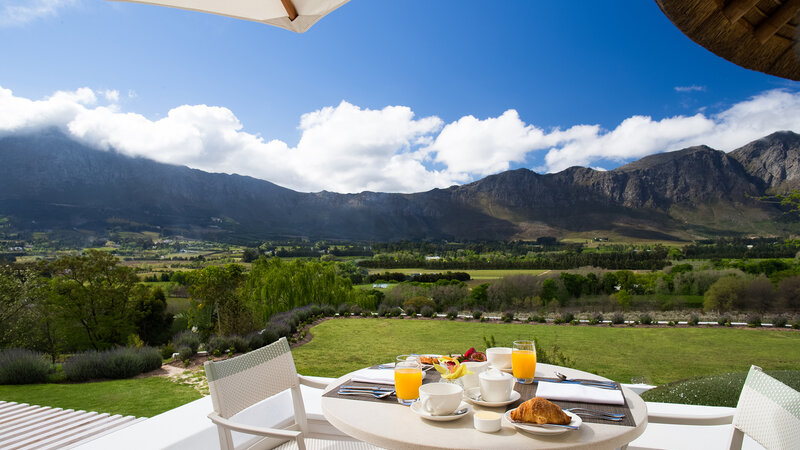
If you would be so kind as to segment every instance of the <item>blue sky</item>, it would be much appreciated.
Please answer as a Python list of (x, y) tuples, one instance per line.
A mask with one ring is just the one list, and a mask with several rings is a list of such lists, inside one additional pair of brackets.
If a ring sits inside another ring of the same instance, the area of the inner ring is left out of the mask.
[(0, 128), (2, 134), (55, 126), (92, 146), (213, 171), (251, 175), (300, 191), (358, 192), (363, 190), (413, 192), (469, 182), (503, 170), (524, 167), (544, 173), (579, 165), (607, 170), (649, 154), (705, 143), (727, 152), (778, 129), (800, 130), (800, 84), (741, 68), (696, 45), (671, 24), (653, 1), (491, 2), (472, 0), (352, 0), (301, 35), (257, 23), (167, 8), (96, 0), (4, 0), (0, 8)]

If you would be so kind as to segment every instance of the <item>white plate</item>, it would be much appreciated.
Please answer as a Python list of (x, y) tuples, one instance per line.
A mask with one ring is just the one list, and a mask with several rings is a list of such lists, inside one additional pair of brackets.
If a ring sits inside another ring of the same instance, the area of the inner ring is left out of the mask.
[(416, 400), (410, 407), (411, 411), (423, 418), (428, 420), (435, 421), (449, 421), (456, 420), (460, 418), (468, 415), (470, 409), (468, 404), (464, 402), (461, 403), (457, 409), (457, 411), (466, 408), (466, 411), (460, 414), (454, 414), (437, 416), (433, 415), (426, 411), (422, 409), (421, 402)]
[(500, 402), (491, 402), (480, 400), (478, 400), (480, 393), (480, 387), (470, 388), (464, 392), (464, 398), (473, 403), (477, 405), (489, 407), (494, 407), (505, 406), (519, 400), (521, 395), (518, 391), (512, 390), (511, 396), (509, 400)]
[[(534, 434), (543, 435), (552, 435), (561, 434), (568, 431), (574, 431), (568, 428), (549, 426), (544, 426), (528, 423), (516, 423), (511, 420), (510, 415), (513, 409), (506, 412), (504, 416), (506, 421), (518, 429)], [(582, 425), (582, 419), (574, 413), (567, 411), (563, 411), (573, 419), (571, 421), (568, 425), (578, 427)]]

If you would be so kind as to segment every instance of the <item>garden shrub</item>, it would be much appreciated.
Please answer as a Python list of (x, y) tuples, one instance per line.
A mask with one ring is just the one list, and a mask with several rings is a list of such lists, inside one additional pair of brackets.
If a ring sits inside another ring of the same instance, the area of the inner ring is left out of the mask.
[(377, 310), (377, 315), (380, 317), (388, 317), (390, 308), (389, 306), (385, 304), (380, 304)]
[(275, 330), (267, 328), (262, 331), (261, 334), (263, 342), (263, 347), (277, 341), (280, 337)]
[(161, 347), (161, 355), (162, 359), (170, 359), (175, 352), (175, 348), (172, 343), (171, 341)]
[(772, 322), (773, 327), (779, 328), (783, 328), (787, 325), (788, 321), (786, 317), (782, 316), (777, 316), (773, 318), (771, 322)]
[(512, 322), (514, 319), (514, 312), (512, 311), (507, 311), (502, 314), (501, 318), (503, 322), (508, 323)]
[(200, 345), (200, 336), (196, 333), (188, 330), (180, 333), (173, 337), (173, 345), (179, 348), (182, 347), (186, 347), (190, 348), (193, 354), (197, 353)]
[(538, 315), (536, 319), (537, 322), (540, 323), (546, 323), (547, 321), (547, 319), (542, 315)]
[(365, 310), (361, 313), (362, 318), (363, 317), (367, 317), (369, 318), (373, 317), (372, 312)]
[(430, 298), (423, 296), (414, 296), (403, 302), (403, 307), (406, 308), (411, 307), (421, 310), (425, 306), (429, 306), (435, 309), (436, 305), (434, 300)]
[(612, 316), (611, 323), (614, 324), (623, 324), (625, 321), (624, 315), (621, 313), (617, 312)]
[(264, 339), (265, 337), (263, 333), (255, 332), (250, 332), (246, 337), (247, 342), (247, 346), (250, 350), (254, 350), (262, 347), (266, 345)]
[(423, 306), (425, 307), (421, 308), (420, 314), (424, 317), (432, 318), (436, 316), (436, 313), (434, 309), (430, 306)]
[(575, 319), (574, 314), (570, 312), (566, 312), (559, 315), (562, 320), (563, 323), (570, 323)]
[(322, 308), (317, 304), (311, 304), (309, 307), (309, 311), (312, 317), (312, 318), (321, 317), (322, 315)]
[(414, 318), (415, 317), (416, 317), (417, 312), (415, 308), (413, 307), (407, 307), (405, 310), (405, 312), (406, 316)]
[(699, 316), (695, 314), (691, 314), (689, 319), (687, 320), (687, 324), (690, 326), (697, 326), (699, 323)]
[(321, 307), (322, 313), (324, 317), (331, 317), (335, 316), (336, 311), (335, 309), (332, 305), (326, 304)]
[(573, 325), (578, 325), (580, 324), (580, 320), (576, 319), (574, 319), (570, 321), (570, 324)]
[(270, 322), (267, 327), (266, 330), (277, 336), (276, 340), (281, 337), (288, 337), (293, 333), (287, 323), (279, 322)]
[(362, 315), (363, 311), (362, 307), (358, 305), (352, 305), (351, 309), (350, 307), (350, 312), (355, 316), (357, 316)]
[(458, 316), (458, 309), (454, 307), (452, 307), (447, 310), (446, 315), (449, 320), (455, 320)]
[(800, 319), (798, 319), (792, 322), (792, 328), (795, 329), (800, 329)]
[(214, 335), (210, 337), (206, 346), (207, 351), (212, 355), (218, 356), (223, 353), (227, 352), (231, 344), (228, 339), (223, 336)]
[(49, 371), (51, 366), (43, 354), (34, 351), (23, 349), (13, 348), (0, 350), (0, 385), (9, 384), (24, 384), (39, 383), (47, 381)]
[(591, 325), (595, 325), (603, 322), (603, 315), (600, 313), (595, 313), (589, 320), (589, 324)]
[(402, 313), (402, 309), (398, 307), (394, 307), (389, 310), (387, 317), (399, 317)]
[(748, 314), (746, 318), (746, 322), (748, 327), (761, 327), (762, 323), (761, 322), (761, 316), (757, 314), (751, 313), (752, 314)]
[(480, 310), (474, 310), (472, 313), (472, 317), (477, 320), (477, 319), (481, 319), (483, 312)]
[(179, 355), (179, 359), (182, 361), (186, 362), (192, 357), (193, 353), (192, 353), (190, 348), (186, 347), (182, 347), (178, 349)]
[(337, 310), (339, 316), (343, 317), (347, 317), (351, 314), (350, 309), (350, 305), (346, 303), (341, 303), (343, 304), (340, 304)]
[[(127, 378), (159, 368), (162, 360), (159, 351), (153, 347), (131, 348), (130, 346), (98, 352), (93, 350), (77, 354), (69, 359), (62, 365), (62, 369), (67, 379), (71, 381), (86, 381), (96, 379), (118, 379)], [(188, 352), (190, 357), (192, 353), (190, 347), (181, 347)]]
[(241, 336), (237, 335), (229, 336), (230, 349), (235, 353), (246, 353), (248, 350), (248, 341)]
[(722, 316), (717, 319), (717, 321), (718, 325), (723, 326), (730, 326), (731, 322), (730, 318), (726, 316)]

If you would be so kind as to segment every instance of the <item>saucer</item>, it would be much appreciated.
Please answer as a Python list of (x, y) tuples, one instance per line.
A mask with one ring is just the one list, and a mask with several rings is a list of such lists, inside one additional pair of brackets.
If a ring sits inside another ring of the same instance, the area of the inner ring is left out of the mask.
[(410, 407), (411, 411), (418, 415), (422, 418), (427, 420), (436, 421), (449, 421), (456, 420), (467, 415), (470, 409), (467, 403), (462, 402), (456, 410), (457, 411), (461, 410), (465, 408), (467, 410), (459, 414), (453, 414), (436, 416), (431, 414), (423, 409), (420, 401), (415, 401)]
[[(546, 426), (529, 423), (515, 423), (510, 418), (510, 413), (515, 410), (513, 409), (506, 412), (504, 416), (505, 420), (517, 429), (534, 434), (543, 435), (553, 435), (560, 434), (573, 430), (569, 428), (555, 427)], [(582, 419), (575, 414), (568, 411), (563, 411), (572, 418), (569, 426), (580, 427), (582, 423)]]
[(490, 364), (488, 367), (488, 369), (496, 369), (506, 373), (513, 373), (513, 369), (511, 368), (497, 368)]
[(475, 388), (471, 388), (464, 391), (464, 398), (470, 402), (480, 406), (493, 407), (505, 406), (514, 402), (520, 399), (521, 395), (518, 391), (512, 390), (511, 396), (508, 400), (499, 402), (491, 402), (485, 401), (480, 399), (480, 388), (479, 387)]

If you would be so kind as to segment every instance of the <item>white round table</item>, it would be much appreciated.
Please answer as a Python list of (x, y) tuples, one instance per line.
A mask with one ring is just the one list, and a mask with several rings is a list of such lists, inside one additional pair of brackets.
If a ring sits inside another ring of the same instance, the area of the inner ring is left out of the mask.
[[(482, 449), (497, 448), (508, 449), (619, 448), (634, 440), (643, 433), (647, 424), (647, 410), (645, 402), (635, 392), (623, 387), (623, 393), (635, 421), (636, 427), (584, 422), (579, 429), (552, 436), (535, 435), (518, 430), (504, 420), (501, 430), (494, 433), (477, 432), (473, 424), (473, 415), (476, 411), (487, 410), (504, 413), (506, 408), (489, 408), (471, 404), (469, 413), (457, 420), (448, 422), (434, 422), (423, 419), (402, 405), (328, 397), (322, 396), (321, 403), (323, 412), (328, 421), (339, 430), (355, 438), (377, 446), (392, 449), (410, 448), (419, 449)], [(607, 380), (601, 377), (581, 371), (540, 363), (536, 369), (536, 377), (554, 377), (554, 372), (558, 371), (570, 377)], [(348, 373), (329, 385), (326, 392), (349, 380), (352, 376)]]

